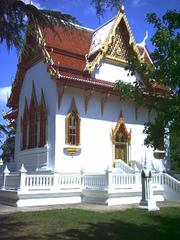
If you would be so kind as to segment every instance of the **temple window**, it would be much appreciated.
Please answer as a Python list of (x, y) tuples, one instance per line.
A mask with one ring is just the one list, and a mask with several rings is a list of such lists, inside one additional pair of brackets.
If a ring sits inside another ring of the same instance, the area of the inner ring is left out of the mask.
[(43, 93), (43, 89), (41, 92), (41, 102), (39, 108), (39, 118), (40, 130), (39, 143), (39, 147), (43, 147), (47, 142), (47, 110), (45, 102), (44, 94)]
[(29, 110), (28, 109), (27, 99), (25, 97), (25, 104), (24, 111), (23, 115), (21, 119), (21, 149), (24, 150), (28, 148), (44, 147), (46, 145), (47, 141), (47, 121), (48, 117), (46, 103), (45, 105), (45, 100), (43, 90), (41, 92), (41, 98), (39, 106), (38, 105), (36, 98), (34, 82), (33, 81), (33, 85), (31, 98)]
[(75, 106), (75, 103), (73, 99), (70, 112), (67, 114), (66, 119), (66, 144), (78, 146), (77, 145), (81, 144), (80, 143), (80, 119), (79, 115)]
[(115, 153), (114, 154), (114, 159), (119, 159), (125, 162), (126, 163), (128, 163), (130, 159), (129, 158), (129, 148), (131, 137), (131, 132), (128, 132), (126, 127), (124, 119), (122, 115), (121, 113), (121, 115), (114, 130), (112, 132), (112, 139), (114, 146)]
[(27, 103), (27, 99), (25, 97), (25, 104), (23, 116), (21, 119), (21, 131), (22, 129), (21, 134), (21, 148), (22, 150), (27, 148), (28, 144), (28, 129), (29, 115)]
[(36, 97), (34, 83), (33, 86), (31, 100), (30, 106), (29, 121), (29, 148), (33, 148), (37, 147), (38, 143), (38, 107)]

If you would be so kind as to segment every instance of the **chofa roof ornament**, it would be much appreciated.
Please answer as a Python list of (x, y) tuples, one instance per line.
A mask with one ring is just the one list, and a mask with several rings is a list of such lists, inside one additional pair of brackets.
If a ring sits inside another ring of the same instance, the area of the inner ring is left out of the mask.
[(146, 34), (142, 42), (137, 44), (137, 45), (141, 47), (145, 47), (146, 45), (146, 41), (148, 38), (148, 31), (146, 29)]

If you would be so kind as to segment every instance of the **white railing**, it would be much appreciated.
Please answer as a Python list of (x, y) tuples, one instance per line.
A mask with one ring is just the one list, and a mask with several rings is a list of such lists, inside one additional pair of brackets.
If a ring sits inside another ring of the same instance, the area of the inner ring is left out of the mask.
[(106, 187), (107, 185), (107, 181), (106, 174), (85, 174), (83, 178), (84, 182), (83, 180), (84, 188), (87, 189), (101, 189)]
[(162, 174), (153, 174), (152, 177), (152, 184), (155, 185), (165, 185), (172, 189), (173, 190), (180, 193), (180, 181), (179, 181), (176, 179), (165, 173), (160, 173)]
[(112, 176), (112, 186), (115, 188), (131, 187), (136, 184), (135, 179), (136, 181), (135, 176), (135, 174), (119, 174), (113, 173)]
[(58, 174), (58, 187), (62, 188), (60, 189), (77, 188), (81, 188), (82, 184), (82, 181), (81, 174), (73, 173), (75, 174), (71, 173), (73, 174)]
[(164, 185), (166, 185), (175, 191), (180, 193), (180, 181), (179, 181), (176, 179), (167, 174), (164, 174)]
[[(36, 172), (31, 174), (27, 173), (23, 166), (19, 173), (10, 173), (7, 167), (6, 167), (2, 175), (0, 175), (0, 188), (10, 190), (18, 189), (23, 192), (35, 190), (47, 190), (58, 191), (62, 189), (95, 189), (104, 190), (108, 188), (110, 189), (131, 188), (135, 188), (135, 186), (141, 186), (141, 182), (139, 180), (140, 175), (134, 174), (124, 174), (112, 172), (107, 170), (103, 173), (66, 173), (62, 174), (58, 173), (52, 173), (46, 172), (42, 173)], [(163, 173), (157, 174), (152, 174), (152, 182), (153, 186), (162, 186), (166, 192), (166, 187), (173, 190), (179, 194), (180, 192), (180, 182), (167, 174)]]
[(27, 175), (25, 181), (25, 187), (27, 190), (36, 189), (34, 190), (40, 189), (38, 190), (43, 189), (51, 189), (53, 185), (53, 178), (54, 180), (53, 174), (47, 175), (41, 174), (35, 175), (36, 174), (32, 175)]
[(128, 165), (123, 161), (120, 159), (116, 160), (115, 161), (115, 169), (121, 169), (124, 173), (131, 174), (129, 173), (134, 173), (134, 170)]

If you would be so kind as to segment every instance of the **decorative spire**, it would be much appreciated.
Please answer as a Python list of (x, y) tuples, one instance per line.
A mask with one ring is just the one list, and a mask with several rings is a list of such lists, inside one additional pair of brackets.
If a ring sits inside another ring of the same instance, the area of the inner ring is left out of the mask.
[(121, 3), (120, 12), (124, 13), (124, 0), (121, 0)]
[(142, 42), (137, 44), (138, 46), (145, 47), (147, 38), (148, 38), (148, 31), (146, 29), (146, 34)]

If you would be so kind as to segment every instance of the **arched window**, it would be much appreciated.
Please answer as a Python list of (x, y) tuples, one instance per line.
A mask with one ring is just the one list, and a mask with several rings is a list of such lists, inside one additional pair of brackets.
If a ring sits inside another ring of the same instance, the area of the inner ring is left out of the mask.
[(39, 124), (40, 124), (39, 126), (40, 130), (39, 143), (39, 147), (43, 147), (47, 142), (47, 110), (46, 106), (45, 101), (43, 90), (41, 92), (41, 102), (39, 108)]
[(118, 122), (115, 128), (112, 132), (112, 139), (115, 149), (115, 154), (114, 158), (116, 159), (120, 159), (124, 161), (126, 163), (128, 163), (129, 159), (129, 148), (131, 137), (131, 132), (128, 132), (126, 127), (124, 119), (122, 115), (123, 114), (121, 114)]
[(38, 143), (38, 109), (36, 97), (34, 84), (33, 82), (33, 86), (31, 100), (30, 106), (29, 121), (29, 148), (33, 148), (37, 147)]
[(66, 144), (78, 146), (80, 143), (80, 118), (75, 105), (74, 98), (73, 98), (70, 111), (67, 115), (66, 118)]
[(28, 132), (29, 116), (28, 107), (27, 103), (27, 99), (25, 97), (25, 103), (23, 117), (21, 119), (21, 149), (23, 150), (27, 148), (28, 146)]

